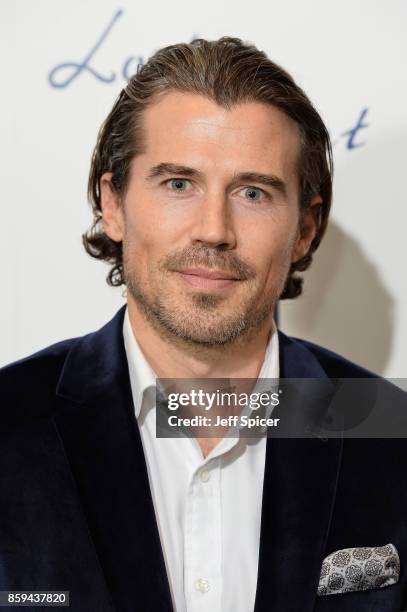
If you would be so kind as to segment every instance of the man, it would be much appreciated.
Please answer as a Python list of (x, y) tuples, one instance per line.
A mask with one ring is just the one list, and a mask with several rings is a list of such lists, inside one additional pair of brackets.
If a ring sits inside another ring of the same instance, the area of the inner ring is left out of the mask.
[(294, 274), (307, 268), (325, 232), (331, 203), (332, 173), (329, 137), (321, 118), (292, 78), (253, 46), (228, 37), (211, 42), (202, 39), (161, 49), (131, 78), (102, 127), (93, 156), (88, 188), (95, 223), (83, 241), (90, 255), (110, 262), (109, 283), (127, 287), (127, 305), (103, 328), (82, 338), (64, 341), (3, 369), (0, 376), (3, 409), (2, 440), (0, 586), (2, 590), (70, 590), (70, 606), (74, 611), (207, 612), (250, 612), (401, 610), (406, 605), (407, 491), (403, 474), (406, 447), (403, 440), (345, 440), (340, 437), (297, 439), (257, 437), (250, 442), (240, 437), (156, 438), (155, 379), (258, 379), (368, 377), (372, 374), (320, 346), (287, 337), (277, 329), (272, 315), (278, 300), (300, 296), (302, 280)]

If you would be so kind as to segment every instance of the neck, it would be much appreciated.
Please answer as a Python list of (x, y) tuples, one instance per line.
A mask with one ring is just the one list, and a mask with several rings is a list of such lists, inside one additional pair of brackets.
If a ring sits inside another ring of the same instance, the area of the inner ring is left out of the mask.
[(257, 378), (263, 362), (267, 345), (270, 335), (274, 328), (272, 313), (264, 322), (261, 328), (249, 336), (243, 336), (235, 342), (223, 346), (216, 345), (212, 346), (192, 345), (183, 341), (175, 336), (171, 337), (155, 328), (145, 317), (134, 300), (128, 295), (128, 310), (131, 327), (139, 345), (151, 367), (159, 378)]

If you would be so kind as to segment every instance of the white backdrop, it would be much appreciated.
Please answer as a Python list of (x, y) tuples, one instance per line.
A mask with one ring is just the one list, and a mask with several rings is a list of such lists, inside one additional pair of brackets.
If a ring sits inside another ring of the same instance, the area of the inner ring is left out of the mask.
[(214, 38), (227, 34), (251, 41), (291, 72), (322, 114), (333, 138), (336, 169), (334, 203), (330, 230), (316, 254), (312, 267), (305, 275), (305, 295), (298, 300), (281, 303), (280, 326), (285, 332), (323, 344), (388, 377), (407, 377), (407, 276), (404, 270), (407, 216), (406, 186), (407, 154), (406, 0), (390, 0), (386, 2), (311, 0), (262, 0), (250, 3), (237, 0), (192, 2), (185, 0), (149, 3), (107, 0), (15, 0), (1, 3), (1, 49), (4, 62), (2, 93), (3, 121), (2, 129), (1, 246), (3, 277), (0, 307), (0, 366), (52, 343), (96, 329), (111, 317), (124, 300), (121, 289), (108, 288), (104, 280), (109, 267), (88, 257), (81, 246), (81, 235), (92, 222), (85, 196), (90, 157), (99, 126), (136, 65), (161, 46), (197, 37)]

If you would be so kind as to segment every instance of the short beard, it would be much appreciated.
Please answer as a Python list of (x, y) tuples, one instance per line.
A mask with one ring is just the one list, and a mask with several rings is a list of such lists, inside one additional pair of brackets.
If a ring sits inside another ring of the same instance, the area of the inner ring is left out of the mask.
[[(226, 298), (221, 294), (196, 292), (190, 293), (191, 309), (180, 308), (174, 298), (162, 298), (158, 291), (152, 292), (144, 288), (132, 265), (135, 259), (128, 244), (123, 244), (123, 270), (127, 289), (150, 325), (165, 339), (194, 349), (203, 348), (228, 347), (233, 344), (245, 344), (258, 333), (267, 319), (271, 319), (275, 306), (284, 287), (288, 269), (282, 271), (274, 289), (260, 299), (254, 292), (252, 297), (241, 303), (240, 312), (226, 317), (217, 316), (219, 306)], [(207, 249), (193, 249), (169, 255), (157, 268), (164, 274), (170, 274), (183, 267), (182, 264), (204, 265), (210, 268), (218, 267), (233, 272), (239, 280), (253, 286), (256, 276), (255, 270), (235, 257), (232, 259), (229, 254), (220, 251), (215, 254)]]
[[(171, 308), (157, 296), (152, 302), (140, 288), (140, 284), (126, 274), (127, 289), (140, 308), (145, 317), (152, 326), (168, 338), (177, 339), (190, 345), (206, 347), (218, 347), (230, 345), (239, 341), (246, 342), (257, 333), (274, 308), (276, 301), (264, 303), (261, 308), (253, 309), (253, 305), (243, 313), (225, 320), (214, 320), (212, 326), (208, 320), (219, 302), (219, 297), (215, 295), (198, 293), (192, 296), (192, 300), (197, 308), (197, 317), (190, 317), (175, 306)], [(202, 324), (205, 317), (206, 324)]]

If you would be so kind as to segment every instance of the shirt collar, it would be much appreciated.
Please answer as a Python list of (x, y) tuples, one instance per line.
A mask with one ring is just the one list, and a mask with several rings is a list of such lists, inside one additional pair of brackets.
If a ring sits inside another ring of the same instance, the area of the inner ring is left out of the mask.
[(123, 330), (124, 342), (129, 369), (131, 386), (136, 417), (138, 420), (145, 393), (153, 386), (155, 393), (156, 375), (146, 359), (134, 335), (131, 325), (128, 313), (128, 308), (126, 308), (123, 324)]
[[(139, 418), (140, 413), (143, 402), (147, 396), (151, 400), (154, 395), (153, 403), (155, 403), (155, 395), (156, 375), (146, 359), (136, 339), (132, 329), (128, 313), (128, 308), (126, 308), (123, 324), (123, 333), (125, 349), (129, 368), (131, 387), (136, 418)], [(275, 322), (273, 320), (273, 325), (268, 342), (263, 363), (258, 378), (259, 382), (264, 379), (279, 379), (279, 343), (278, 334)]]

